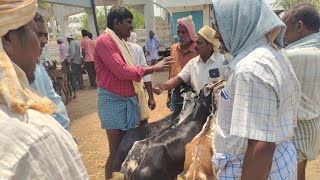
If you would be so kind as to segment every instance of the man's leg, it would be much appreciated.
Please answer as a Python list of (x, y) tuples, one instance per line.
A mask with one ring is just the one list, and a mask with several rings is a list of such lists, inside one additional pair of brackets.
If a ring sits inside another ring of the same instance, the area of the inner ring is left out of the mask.
[(79, 65), (79, 69), (78, 76), (79, 82), (78, 80), (80, 88), (81, 89), (85, 88), (84, 87), (83, 82), (83, 78), (82, 69), (81, 65)]
[(307, 160), (305, 160), (299, 163), (298, 164), (298, 173), (297, 180), (305, 180), (305, 172), (307, 164)]
[(86, 71), (87, 70), (90, 82), (90, 86), (93, 87), (97, 86), (95, 84), (94, 69), (95, 71), (94, 67), (94, 63), (92, 62), (87, 62), (87, 67)]
[(92, 69), (93, 71), (93, 79), (94, 87), (97, 87), (96, 76), (96, 72), (94, 62), (92, 63), (93, 67)]
[(126, 132), (121, 130), (106, 130), (108, 140), (109, 148), (109, 155), (106, 162), (105, 171), (105, 179), (107, 180), (111, 178), (112, 174), (112, 165), (118, 149), (118, 147), (120, 143)]
[(77, 80), (78, 79), (77, 76), (77, 64), (72, 63), (71, 66), (71, 77), (72, 75), (71, 82), (72, 86), (76, 89), (78, 89)]

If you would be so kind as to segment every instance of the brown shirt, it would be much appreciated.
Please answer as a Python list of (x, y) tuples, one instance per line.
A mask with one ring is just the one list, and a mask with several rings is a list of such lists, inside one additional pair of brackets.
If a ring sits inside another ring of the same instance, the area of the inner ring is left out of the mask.
[(174, 58), (175, 63), (173, 64), (169, 70), (169, 79), (175, 77), (190, 60), (198, 55), (195, 50), (195, 42), (191, 42), (193, 43), (188, 47), (188, 49), (183, 52), (182, 51), (180, 45), (180, 43), (176, 43), (172, 45), (170, 53), (170, 56)]

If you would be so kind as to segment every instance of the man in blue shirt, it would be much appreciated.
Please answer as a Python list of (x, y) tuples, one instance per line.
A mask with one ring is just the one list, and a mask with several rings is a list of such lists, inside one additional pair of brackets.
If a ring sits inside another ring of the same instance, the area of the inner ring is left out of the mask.
[[(67, 113), (66, 108), (59, 95), (55, 92), (51, 81), (43, 65), (39, 62), (37, 65), (35, 72), (35, 81), (31, 84), (30, 85), (31, 87), (37, 90), (54, 102), (57, 108), (57, 110), (53, 115), (54, 118), (68, 131), (70, 131), (70, 126), (69, 128), (70, 120)], [(43, 17), (39, 14), (37, 13), (34, 19), (36, 23), (37, 27), (37, 30), (38, 38), (42, 49), (48, 41), (45, 36), (46, 32), (46, 30)]]

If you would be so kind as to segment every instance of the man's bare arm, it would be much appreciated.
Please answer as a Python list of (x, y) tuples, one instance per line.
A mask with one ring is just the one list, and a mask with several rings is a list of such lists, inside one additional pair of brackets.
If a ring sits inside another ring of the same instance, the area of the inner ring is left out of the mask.
[(154, 94), (155, 92), (158, 96), (160, 94), (165, 90), (173, 89), (178, 86), (184, 82), (181, 77), (179, 77), (178, 75), (170, 79), (166, 82), (162, 84), (157, 84), (154, 88)]
[(241, 180), (267, 180), (271, 169), (273, 156), (274, 152), (276, 148), (276, 143), (270, 142), (266, 142), (248, 139), (248, 146), (247, 150), (245, 154), (242, 170)]
[(84, 59), (85, 55), (85, 50), (86, 49), (82, 48), (82, 56)]
[(152, 87), (152, 83), (151, 81), (149, 82), (144, 82), (146, 88), (148, 93), (149, 98), (148, 101), (148, 105), (150, 109), (150, 110), (154, 110), (156, 106), (156, 105), (153, 94)]

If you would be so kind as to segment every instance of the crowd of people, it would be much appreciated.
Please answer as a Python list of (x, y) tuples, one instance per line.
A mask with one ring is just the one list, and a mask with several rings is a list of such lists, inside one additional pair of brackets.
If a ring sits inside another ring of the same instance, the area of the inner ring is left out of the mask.
[[(97, 88), (97, 110), (101, 124), (101, 128), (106, 130), (109, 148), (109, 153), (105, 168), (105, 178), (109, 179), (112, 174), (112, 165), (119, 145), (126, 132), (150, 117), (150, 110), (157, 108), (153, 93), (158, 94), (168, 91), (167, 106), (173, 111), (178, 102), (175, 97), (179, 91), (178, 86), (183, 83), (190, 84), (198, 94), (207, 83), (225, 80), (226, 83), (220, 94), (216, 126), (212, 140), (215, 150), (212, 160), (214, 173), (219, 171), (217, 179), (305, 179), (306, 162), (316, 159), (320, 146), (320, 32), (320, 15), (314, 6), (306, 3), (294, 5), (285, 11), (282, 21), (265, 1), (233, 0), (226, 1), (212, 0), (213, 9), (212, 16), (213, 23), (212, 27), (205, 25), (196, 33), (192, 17), (188, 16), (177, 20), (177, 30), (178, 42), (172, 45), (169, 56), (157, 62), (159, 41), (151, 30), (145, 46), (146, 56), (143, 50), (137, 43), (136, 34), (132, 32), (134, 15), (124, 6), (115, 6), (110, 9), (107, 18), (107, 30), (94, 41), (90, 32), (81, 30), (83, 38), (79, 44), (71, 33), (66, 36), (68, 47), (62, 37), (56, 38), (59, 45), (59, 63), (70, 68), (72, 78), (72, 86), (77, 89), (83, 89), (82, 66), (87, 71), (91, 87)], [(3, 128), (0, 134), (0, 179), (89, 179), (78, 150), (76, 138), (71, 135), (69, 118), (65, 106), (60, 97), (54, 90), (46, 69), (51, 63), (47, 63), (48, 56), (46, 47), (48, 35), (44, 19), (37, 11), (37, 0), (15, 0), (0, 3), (0, 124)], [(168, 69), (168, 81), (152, 86), (151, 74)], [(147, 99), (144, 86), (148, 95)]]

